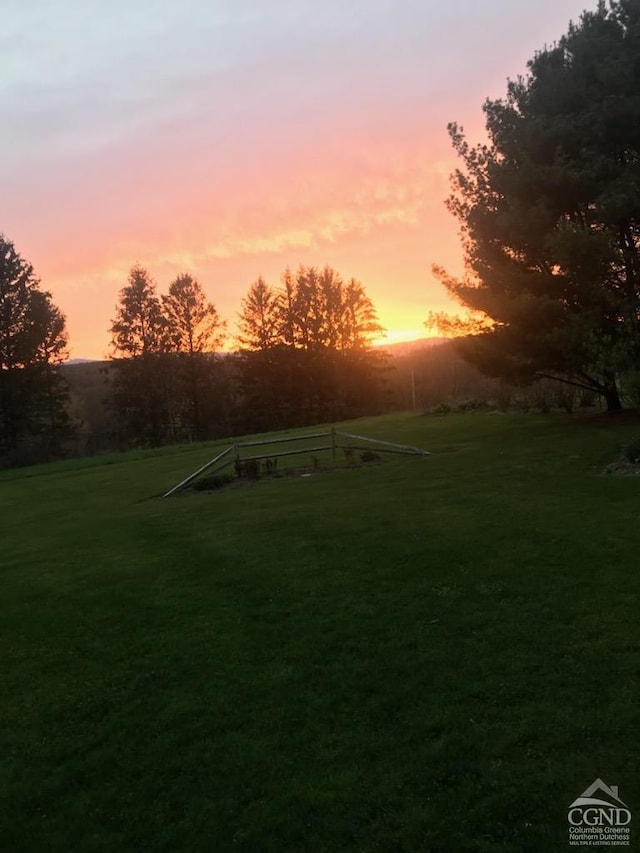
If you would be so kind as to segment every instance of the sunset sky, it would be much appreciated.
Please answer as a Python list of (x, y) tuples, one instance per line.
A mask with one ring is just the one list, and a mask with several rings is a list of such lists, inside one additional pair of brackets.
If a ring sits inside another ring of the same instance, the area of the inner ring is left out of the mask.
[(179, 272), (196, 275), (233, 333), (241, 299), (259, 274), (275, 285), (286, 265), (327, 264), (363, 282), (392, 340), (420, 338), (427, 311), (453, 308), (429, 269), (435, 261), (459, 273), (461, 260), (456, 223), (444, 208), (449, 174), (455, 165), (446, 131), (447, 121), (458, 120), (474, 139), (481, 135), (483, 99), (504, 95), (507, 77), (518, 76), (535, 50), (557, 39), (584, 8), (586, 0), (448, 0), (156, 0), (4, 0), (0, 28), (0, 229), (34, 268), (67, 317), (72, 357), (103, 358), (108, 352), (108, 327), (129, 269), (136, 261), (149, 269), (162, 293)]

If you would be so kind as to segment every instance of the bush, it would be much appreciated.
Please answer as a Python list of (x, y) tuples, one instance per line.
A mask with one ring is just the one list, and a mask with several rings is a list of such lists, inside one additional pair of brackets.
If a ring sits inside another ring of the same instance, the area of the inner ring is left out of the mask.
[(451, 405), (444, 402), (442, 402), (430, 408), (427, 414), (436, 415), (445, 415), (451, 413), (452, 409)]
[(532, 407), (533, 403), (532, 398), (530, 394), (526, 392), (521, 391), (515, 395), (515, 403), (520, 409), (524, 414), (529, 413)]
[(543, 414), (549, 413), (551, 406), (551, 400), (548, 386), (544, 383), (537, 383), (533, 388), (533, 397), (535, 405), (538, 411)]
[(496, 390), (495, 400), (492, 402), (492, 406), (494, 406), (503, 412), (507, 412), (511, 405), (513, 397), (513, 389), (503, 381), (500, 381)]
[(462, 401), (456, 404), (454, 408), (455, 412), (474, 412), (483, 410), (487, 408), (487, 403), (475, 398)]
[(277, 474), (278, 462), (277, 458), (268, 458), (263, 461), (263, 465), (264, 471), (267, 476), (276, 476)]
[(197, 490), (216, 490), (235, 481), (233, 474), (220, 474), (218, 475), (214, 475), (197, 480), (193, 485), (193, 488)]
[(624, 448), (623, 454), (628, 461), (633, 464), (640, 463), (640, 438), (637, 438)]
[(260, 477), (260, 467), (259, 460), (253, 459), (248, 459), (250, 460), (236, 462), (236, 470), (238, 477), (247, 479), (258, 480)]

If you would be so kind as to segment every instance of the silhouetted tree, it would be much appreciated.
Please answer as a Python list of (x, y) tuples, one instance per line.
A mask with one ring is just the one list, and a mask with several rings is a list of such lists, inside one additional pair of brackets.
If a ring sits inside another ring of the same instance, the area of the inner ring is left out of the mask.
[(276, 312), (279, 317), (280, 343), (305, 350), (322, 349), (344, 352), (367, 349), (384, 331), (377, 318), (374, 306), (360, 282), (352, 279), (345, 285), (340, 275), (330, 267), (326, 266), (321, 270), (300, 266), (295, 276), (287, 268), (282, 277), (283, 286), (276, 305)]
[(68, 389), (58, 367), (67, 356), (67, 338), (64, 316), (54, 304), (50, 292), (42, 291), (32, 266), (17, 253), (13, 244), (0, 234), (0, 458), (10, 465), (50, 458), (61, 453), (72, 431), (68, 413)]
[(341, 321), (339, 327), (339, 341), (338, 348), (343, 352), (350, 352), (367, 350), (373, 340), (380, 337), (384, 330), (377, 320), (377, 316), (373, 304), (365, 292), (362, 284), (352, 278), (341, 293)]
[(252, 351), (264, 351), (276, 346), (281, 342), (281, 323), (280, 296), (259, 277), (250, 287), (248, 294), (242, 301), (239, 323), (239, 333), (238, 340), (242, 347)]
[(168, 323), (163, 313), (161, 302), (156, 292), (156, 286), (148, 272), (140, 266), (134, 266), (129, 273), (128, 284), (120, 291), (120, 301), (116, 308), (116, 316), (110, 327), (113, 356), (113, 400), (127, 441), (136, 443), (157, 445), (174, 437), (172, 403), (172, 367), (169, 357), (172, 343)]
[(377, 404), (380, 373), (380, 357), (371, 350), (371, 342), (382, 333), (373, 305), (360, 283), (352, 279), (346, 286), (338, 273), (328, 266), (321, 270), (300, 266), (295, 274), (288, 268), (282, 275), (282, 287), (276, 291), (260, 279), (254, 282), (242, 304), (239, 341), (242, 349), (241, 374), (245, 398), (245, 418), (250, 428), (261, 429), (298, 425), (336, 419), (374, 409)]
[(217, 385), (213, 374), (217, 349), (222, 345), (224, 338), (223, 331), (225, 324), (221, 321), (214, 305), (208, 301), (200, 283), (188, 274), (181, 274), (170, 284), (168, 294), (162, 297), (162, 301), (172, 350), (177, 354), (175, 361), (176, 377), (174, 396), (177, 401), (184, 398), (186, 405), (181, 407), (183, 426), (187, 427), (190, 436), (202, 438), (208, 434), (207, 423), (210, 428), (215, 417), (215, 393)]
[(170, 341), (168, 324), (163, 314), (161, 302), (156, 293), (156, 286), (147, 270), (137, 265), (130, 270), (127, 284), (120, 292), (120, 302), (116, 309), (116, 316), (110, 328), (113, 352), (117, 356), (134, 357), (164, 353), (170, 349)]
[(450, 293), (477, 316), (490, 322), (457, 344), (465, 356), (486, 372), (513, 380), (553, 377), (603, 395), (610, 410), (620, 409), (619, 381), (626, 371), (640, 364), (640, 61), (640, 2), (621, 0), (583, 14), (555, 46), (541, 50), (528, 64), (528, 76), (509, 82), (506, 98), (484, 103), (488, 144), (470, 146), (458, 124), (449, 125), (450, 138), (463, 166), (453, 175), (453, 193), (447, 205), (460, 221), (468, 274), (460, 281), (437, 269)]
[(221, 322), (216, 309), (212, 303), (208, 301), (200, 283), (189, 274), (181, 274), (170, 284), (168, 294), (161, 297), (172, 345), (176, 352), (192, 354), (207, 352), (213, 352), (222, 345), (224, 323)]

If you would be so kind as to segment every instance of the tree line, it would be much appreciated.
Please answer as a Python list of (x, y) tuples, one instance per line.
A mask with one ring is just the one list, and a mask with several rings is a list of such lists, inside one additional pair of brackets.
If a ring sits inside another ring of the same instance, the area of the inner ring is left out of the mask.
[[(331, 267), (300, 266), (295, 272), (286, 268), (276, 288), (259, 278), (250, 287), (240, 307), (236, 352), (221, 352), (230, 332), (198, 280), (188, 273), (178, 275), (161, 295), (148, 270), (135, 264), (121, 292), (110, 327), (110, 361), (101, 368), (110, 413), (108, 446), (123, 448), (207, 439), (252, 430), (305, 425), (383, 410), (383, 358), (371, 345), (383, 332), (374, 307), (362, 284), (354, 279), (346, 281)], [(19, 256), (12, 243), (0, 237), (0, 320), (2, 339), (0, 370), (0, 459), (5, 466), (63, 456), (74, 436), (74, 410), (61, 365), (68, 356), (68, 342), (64, 317), (41, 286), (30, 264)]]
[(380, 380), (379, 359), (371, 348), (372, 341), (382, 333), (375, 309), (362, 284), (353, 279), (346, 283), (333, 268), (300, 267), (295, 273), (288, 269), (282, 274), (280, 287), (271, 287), (261, 278), (252, 284), (241, 305), (237, 354), (233, 357), (219, 352), (228, 332), (214, 305), (207, 299), (200, 283), (189, 274), (179, 275), (169, 286), (167, 294), (159, 295), (149, 273), (138, 265), (131, 270), (128, 283), (121, 291), (115, 318), (110, 328), (113, 359), (111, 373), (112, 397), (125, 443), (132, 440), (149, 445), (210, 438), (229, 432), (295, 426), (359, 414), (371, 409)]
[[(32, 269), (5, 240), (0, 255), (3, 261), (0, 300), (2, 371), (0, 378), (0, 466), (38, 462), (70, 454), (82, 455), (335, 421), (350, 417), (412, 408), (437, 414), (478, 409), (565, 410), (597, 404), (597, 393), (545, 379), (528, 386), (488, 376), (460, 357), (454, 342), (438, 341), (418, 347), (399, 347), (393, 357), (370, 346), (381, 330), (373, 306), (359, 282), (345, 281), (331, 268), (285, 270), (277, 287), (259, 279), (251, 285), (240, 307), (236, 352), (220, 352), (229, 332), (197, 280), (186, 274), (177, 277), (161, 295), (146, 269), (132, 267), (110, 325), (112, 357), (106, 362), (64, 365), (68, 352), (64, 318), (47, 293), (42, 291)], [(640, 385), (626, 396), (634, 405), (640, 404)]]

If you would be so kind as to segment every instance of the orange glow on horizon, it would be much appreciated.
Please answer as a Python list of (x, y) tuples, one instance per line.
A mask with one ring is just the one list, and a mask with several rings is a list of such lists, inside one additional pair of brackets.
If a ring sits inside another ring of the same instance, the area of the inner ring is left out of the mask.
[(67, 318), (72, 357), (104, 359), (109, 349), (109, 330), (119, 293), (126, 283), (129, 270), (136, 262), (148, 269), (162, 294), (176, 275), (187, 272), (197, 277), (228, 327), (225, 349), (234, 349), (241, 301), (258, 275), (277, 288), (283, 269), (300, 265), (331, 266), (346, 280), (352, 277), (362, 282), (387, 333), (380, 343), (416, 340), (432, 335), (423, 325), (430, 310), (455, 310), (442, 285), (431, 274), (431, 263), (440, 263), (456, 274), (460, 267), (460, 249), (454, 221), (443, 206), (453, 160), (444, 160), (441, 140), (426, 140), (433, 154), (429, 159), (417, 142), (381, 140), (379, 153), (369, 152), (369, 165), (359, 170), (354, 162), (310, 180), (311, 164), (301, 161), (290, 164), (293, 174), (282, 174), (253, 188), (255, 198), (242, 200), (243, 184), (226, 188), (228, 209), (219, 198), (208, 211), (196, 179), (184, 191), (194, 200), (190, 211), (182, 201), (171, 221), (156, 207), (140, 208), (138, 227), (130, 231), (124, 222), (112, 220), (106, 234), (94, 225), (75, 251), (66, 251), (45, 236), (36, 253), (16, 240), (16, 248), (29, 259)]
[(389, 329), (384, 336), (376, 339), (372, 344), (376, 347), (382, 347), (389, 345), (400, 343), (408, 343), (437, 336), (423, 326), (410, 329)]

